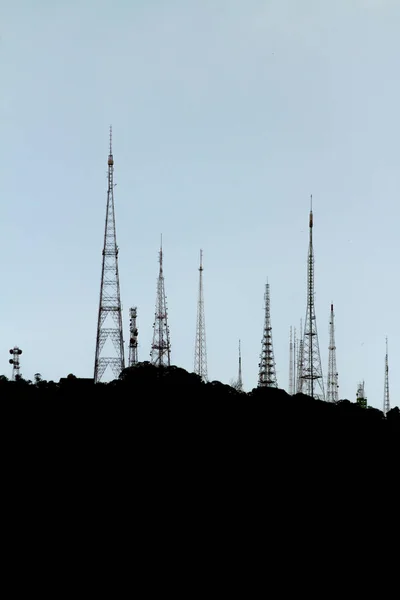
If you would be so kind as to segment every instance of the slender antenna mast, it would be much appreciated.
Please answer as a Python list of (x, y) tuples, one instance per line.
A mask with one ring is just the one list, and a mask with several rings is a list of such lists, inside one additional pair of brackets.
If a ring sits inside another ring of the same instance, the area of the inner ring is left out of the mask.
[(167, 308), (165, 290), (165, 285), (163, 271), (163, 263), (162, 234), (159, 255), (159, 274), (157, 282), (157, 290), (155, 314), (155, 320), (153, 326), (153, 340), (151, 350), (151, 363), (156, 366), (161, 367), (170, 367), (170, 353), (171, 351), (169, 329), (167, 319)]
[(314, 297), (314, 264), (313, 241), (312, 236), (313, 226), (312, 195), (311, 198), (311, 207), (309, 217), (309, 239), (308, 262), (307, 297), (307, 305), (305, 321), (303, 346), (302, 353), (302, 368), (300, 380), (301, 386), (300, 391), (316, 399), (325, 400), (325, 396), (318, 338), (315, 312)]
[(238, 378), (236, 388), (239, 391), (243, 391), (242, 371), (242, 367), (241, 350), (241, 341), (239, 338), (239, 348), (238, 346), (239, 352), (239, 357), (238, 374)]
[(269, 285), (267, 282), (265, 293), (265, 313), (264, 330), (262, 342), (262, 347), (259, 366), (259, 374), (258, 387), (278, 387), (276, 375), (276, 371), (272, 338), (272, 331), (270, 315), (270, 292)]
[(290, 327), (289, 348), (289, 394), (292, 395), (294, 394), (294, 371), (293, 373), (294, 365), (293, 354), (294, 350), (293, 345), (293, 337), (292, 326)]
[(385, 365), (385, 369), (384, 392), (383, 411), (385, 418), (390, 409), (389, 385), (389, 377), (388, 354), (388, 340), (386, 336), (386, 348)]
[(303, 340), (303, 336), (302, 319), (300, 319), (300, 330), (299, 345), (297, 355), (297, 359), (296, 382), (296, 393), (301, 393), (302, 382), (301, 381), (301, 376), (303, 368), (303, 347), (304, 343)]
[[(102, 254), (102, 266), (100, 296), (98, 318), (94, 373), (94, 383), (99, 382), (107, 368), (110, 367), (116, 379), (125, 367), (122, 321), (122, 311), (120, 297), (120, 291), (118, 267), (118, 248), (116, 240), (115, 212), (114, 207), (114, 185), (113, 181), (114, 163), (112, 151), (112, 129), (110, 126), (110, 134), (108, 164), (108, 184), (104, 242)], [(113, 342), (106, 345), (106, 341)]]
[(196, 333), (194, 360), (194, 372), (198, 374), (202, 379), (203, 381), (207, 381), (208, 377), (207, 364), (206, 336), (204, 304), (203, 287), (203, 273), (202, 250), (200, 250), (199, 282), (198, 303), (197, 310)]
[(137, 307), (130, 308), (130, 331), (129, 354), (129, 367), (131, 367), (138, 363), (138, 332), (136, 320), (137, 320)]
[(334, 317), (334, 313), (333, 304), (331, 304), (330, 321), (330, 339), (329, 348), (328, 369), (327, 392), (327, 402), (336, 402), (339, 400), (338, 391), (338, 374), (336, 366), (336, 353), (335, 338)]
[(296, 372), (297, 366), (297, 342), (296, 331), (296, 327), (294, 327), (293, 336), (293, 394), (296, 394), (297, 388), (297, 370)]

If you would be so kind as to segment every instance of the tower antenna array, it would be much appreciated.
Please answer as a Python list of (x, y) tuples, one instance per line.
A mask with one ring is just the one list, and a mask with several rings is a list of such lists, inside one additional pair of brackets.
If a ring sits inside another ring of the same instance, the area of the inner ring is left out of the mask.
[(15, 346), (15, 347), (9, 350), (9, 353), (14, 357), (10, 359), (9, 358), (9, 362), (12, 366), (12, 381), (15, 381), (19, 378), (20, 374), (20, 363), (19, 358), (22, 353), (22, 351), (19, 347)]
[(271, 322), (270, 313), (270, 287), (267, 282), (265, 292), (265, 315), (263, 336), (262, 343), (262, 347), (259, 366), (259, 374), (258, 387), (278, 387), (276, 374), (276, 370), (273, 347)]
[(330, 321), (330, 340), (329, 347), (328, 368), (327, 391), (327, 402), (336, 402), (339, 400), (338, 391), (338, 374), (336, 364), (336, 355), (335, 336), (334, 317), (334, 313), (333, 304), (331, 304)]
[(309, 217), (309, 240), (308, 259), (307, 282), (307, 306), (305, 320), (302, 354), (302, 367), (300, 379), (300, 383), (301, 387), (299, 391), (316, 399), (325, 400), (325, 396), (321, 362), (316, 321), (314, 299), (314, 264), (313, 241), (312, 235), (313, 227), (312, 196), (311, 197), (311, 205)]
[(153, 326), (153, 340), (151, 348), (151, 363), (156, 366), (161, 367), (170, 366), (170, 351), (171, 351), (169, 330), (167, 318), (167, 310), (165, 290), (165, 284), (163, 270), (163, 262), (162, 235), (159, 254), (159, 274), (157, 282), (157, 289), (155, 315), (155, 320)]
[(204, 305), (203, 284), (203, 273), (202, 250), (200, 250), (199, 282), (197, 314), (195, 346), (194, 361), (194, 372), (198, 374), (202, 379), (203, 381), (207, 381), (208, 377), (207, 364), (206, 337)]
[(384, 391), (383, 412), (385, 417), (390, 410), (389, 382), (389, 377), (388, 354), (388, 340), (386, 337), (386, 344), (385, 367)]
[(132, 307), (130, 310), (130, 330), (129, 353), (129, 367), (131, 367), (138, 363), (138, 332), (136, 320), (137, 320), (137, 307)]
[[(105, 225), (104, 242), (102, 254), (102, 268), (96, 344), (94, 375), (94, 383), (99, 382), (107, 368), (110, 367), (116, 379), (125, 367), (122, 321), (122, 311), (121, 307), (118, 265), (118, 248), (116, 240), (116, 234), (114, 200), (114, 184), (113, 180), (114, 168), (114, 163), (112, 151), (112, 129), (110, 126), (110, 134), (108, 164), (108, 184)], [(113, 342), (105, 347), (106, 341)]]
[(242, 371), (242, 367), (241, 348), (241, 341), (239, 338), (239, 344), (238, 348), (239, 352), (238, 373), (238, 378), (236, 388), (239, 391), (243, 391)]

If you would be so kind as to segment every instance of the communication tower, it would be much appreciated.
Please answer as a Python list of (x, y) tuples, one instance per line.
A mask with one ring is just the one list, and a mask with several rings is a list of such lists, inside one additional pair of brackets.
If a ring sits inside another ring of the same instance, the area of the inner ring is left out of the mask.
[(20, 363), (19, 358), (22, 353), (22, 351), (19, 347), (16, 346), (8, 351), (14, 357), (10, 359), (9, 358), (9, 362), (12, 366), (12, 381), (16, 381), (20, 376)]
[(271, 322), (270, 313), (270, 287), (267, 282), (265, 292), (265, 310), (264, 329), (262, 343), (262, 347), (259, 366), (259, 374), (258, 387), (278, 387), (276, 374), (276, 370), (273, 347)]
[(129, 367), (131, 367), (138, 363), (138, 332), (136, 320), (137, 320), (137, 307), (130, 308), (130, 330), (129, 353)]
[(307, 307), (306, 311), (304, 332), (302, 354), (302, 369), (300, 379), (300, 383), (301, 387), (299, 391), (316, 399), (325, 400), (324, 386), (317, 330), (314, 300), (314, 267), (313, 236), (312, 238), (313, 226), (312, 197), (311, 195), (311, 207), (309, 217), (309, 241), (308, 258), (307, 281)]
[(159, 256), (159, 274), (157, 282), (157, 289), (155, 315), (155, 320), (153, 326), (153, 340), (151, 348), (151, 363), (156, 366), (161, 367), (170, 367), (170, 353), (171, 351), (169, 330), (167, 318), (167, 309), (163, 268), (162, 235)]
[(389, 376), (388, 353), (388, 340), (386, 337), (386, 344), (385, 367), (384, 390), (383, 412), (385, 417), (390, 410), (389, 382)]
[(329, 346), (328, 369), (327, 392), (327, 402), (336, 402), (339, 400), (338, 389), (338, 374), (336, 364), (336, 353), (335, 336), (334, 317), (334, 313), (333, 304), (331, 304), (330, 323), (330, 341)]
[(203, 285), (203, 273), (202, 250), (200, 250), (199, 282), (198, 303), (197, 310), (196, 333), (194, 363), (194, 372), (198, 374), (202, 379), (203, 381), (207, 381), (208, 378), (207, 365), (206, 336), (204, 304)]

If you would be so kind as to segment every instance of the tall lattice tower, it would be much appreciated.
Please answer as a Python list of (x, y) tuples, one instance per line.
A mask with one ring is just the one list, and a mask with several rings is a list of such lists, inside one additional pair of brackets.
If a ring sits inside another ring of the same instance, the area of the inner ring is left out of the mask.
[(102, 254), (102, 269), (96, 345), (94, 373), (94, 382), (98, 383), (109, 366), (112, 371), (116, 379), (125, 366), (122, 319), (118, 265), (118, 248), (116, 240), (116, 234), (114, 200), (114, 185), (113, 181), (114, 165), (112, 150), (112, 130), (110, 126), (109, 154), (108, 159), (108, 183), (104, 243)]
[(385, 370), (384, 389), (383, 412), (385, 417), (390, 410), (389, 382), (389, 377), (388, 354), (388, 341), (386, 337), (386, 345), (385, 366)]
[(336, 351), (335, 338), (334, 315), (334, 311), (333, 304), (331, 304), (330, 321), (330, 339), (329, 348), (328, 367), (327, 390), (327, 402), (336, 402), (339, 400), (338, 389), (339, 388), (338, 381), (338, 374), (336, 364)]
[(325, 400), (325, 396), (321, 362), (316, 321), (314, 299), (314, 264), (313, 241), (312, 235), (313, 227), (312, 196), (311, 197), (311, 207), (309, 217), (309, 239), (308, 262), (307, 287), (307, 306), (305, 320), (302, 355), (302, 369), (300, 379), (301, 388), (299, 391), (316, 399)]
[(129, 367), (131, 367), (138, 363), (138, 339), (137, 316), (137, 307), (132, 307), (130, 310), (130, 329), (129, 352)]
[(163, 268), (162, 235), (159, 256), (159, 274), (157, 282), (157, 290), (155, 314), (155, 320), (153, 326), (153, 339), (150, 356), (152, 364), (159, 367), (170, 367), (170, 353), (171, 351), (169, 330), (167, 318), (167, 309)]
[(196, 330), (195, 351), (194, 356), (194, 372), (198, 374), (205, 382), (208, 379), (207, 364), (206, 337), (204, 305), (203, 284), (203, 273), (202, 250), (200, 250), (199, 282), (199, 284)]
[(265, 312), (264, 329), (262, 343), (262, 347), (259, 366), (259, 374), (258, 387), (278, 387), (273, 347), (271, 322), (270, 313), (270, 287), (267, 282), (265, 292)]

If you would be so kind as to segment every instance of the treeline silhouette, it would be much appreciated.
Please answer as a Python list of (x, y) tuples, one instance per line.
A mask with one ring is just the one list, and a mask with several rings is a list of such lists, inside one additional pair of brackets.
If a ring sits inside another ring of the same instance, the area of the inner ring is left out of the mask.
[(175, 366), (159, 368), (147, 362), (143, 362), (123, 370), (119, 378), (108, 383), (94, 383), (92, 379), (78, 378), (71, 374), (57, 382), (43, 380), (40, 374), (36, 374), (33, 382), (20, 378), (11, 382), (4, 375), (0, 377), (0, 395), (3, 400), (38, 401), (62, 401), (62, 406), (70, 412), (73, 407), (76, 414), (82, 416), (86, 411), (98, 418), (104, 408), (111, 419), (123, 413), (125, 423), (128, 418), (135, 420), (151, 416), (156, 420), (162, 418), (171, 425), (181, 424), (192, 430), (219, 427), (222, 436), (229, 427), (240, 433), (241, 438), (259, 436), (279, 436), (283, 439), (319, 437), (322, 441), (333, 436), (342, 444), (346, 439), (363, 444), (371, 440), (384, 439), (386, 443), (400, 438), (400, 411), (398, 407), (391, 408), (385, 419), (382, 411), (372, 407), (364, 408), (354, 402), (345, 399), (333, 404), (316, 400), (302, 394), (290, 395), (282, 389), (258, 387), (247, 393), (219, 381), (203, 382), (198, 375)]

